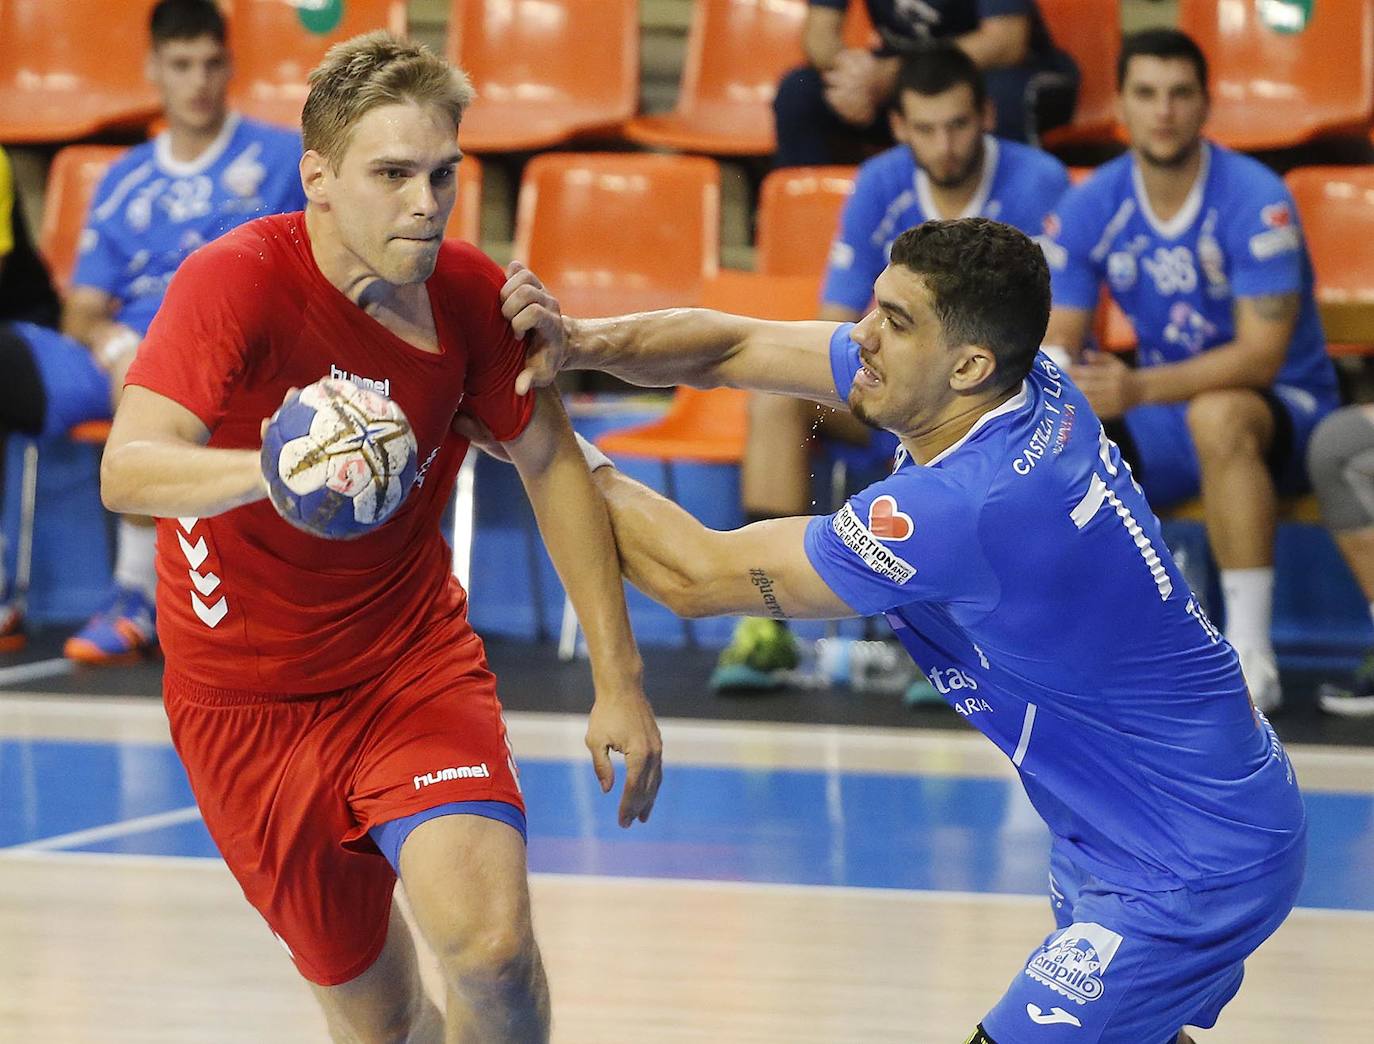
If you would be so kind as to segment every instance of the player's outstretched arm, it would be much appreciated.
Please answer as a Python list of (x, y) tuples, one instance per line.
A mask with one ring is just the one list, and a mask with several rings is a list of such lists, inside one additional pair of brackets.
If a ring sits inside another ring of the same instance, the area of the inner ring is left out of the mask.
[(807, 516), (768, 520), (730, 531), (709, 530), (684, 509), (610, 466), (596, 466), (600, 451), (588, 448), (593, 477), (609, 512), (624, 574), (636, 587), (680, 616), (743, 615), (766, 616), (778, 619), (836, 619), (858, 615), (820, 578), (804, 550)]
[(141, 386), (128, 386), (115, 416), (101, 465), (101, 496), (106, 507), (115, 512), (167, 517), (186, 516), (209, 517), (267, 496), (257, 450), (209, 448), (205, 445), (210, 433), (196, 415), (173, 400)]
[(674, 309), (593, 320), (575, 320), (562, 316), (557, 300), (528, 268), (515, 261), (507, 267), (508, 279), (501, 291), (503, 312), (518, 335), (527, 337), (527, 363), (515, 386), (521, 394), (532, 386), (546, 386), (564, 369), (602, 370), (637, 385), (660, 387), (684, 384), (699, 388), (730, 387), (778, 393), (839, 406), (830, 364), (829, 342), (837, 324), (822, 322), (780, 322), (759, 320), (701, 309)]
[(555, 389), (539, 390), (532, 421), (518, 438), (502, 445), (506, 454), (518, 469), (547, 548), (582, 623), (590, 653), (596, 697), (589, 719), (586, 739), (603, 791), (609, 792), (615, 781), (609, 750), (622, 752), (626, 762), (626, 779), (618, 816), (622, 828), (649, 818), (661, 778), (661, 739), (651, 708), (643, 692), (642, 663), (630, 628), (615, 545), (605, 506), (593, 484)]

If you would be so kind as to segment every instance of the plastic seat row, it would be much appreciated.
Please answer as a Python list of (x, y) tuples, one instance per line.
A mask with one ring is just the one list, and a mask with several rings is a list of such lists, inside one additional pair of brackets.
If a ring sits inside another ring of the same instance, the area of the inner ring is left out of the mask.
[[(147, 19), (155, 0), (124, 0), (116, 6), (105, 0), (6, 0), (0, 4), (0, 142), (27, 143), (71, 141), (114, 130), (139, 130), (159, 114), (158, 100), (146, 80), (143, 57), (147, 49)], [(383, 26), (402, 33), (406, 30), (406, 0), (350, 0), (341, 6), (339, 21), (331, 27), (319, 20), (323, 13), (291, 0), (223, 0), (231, 25), (231, 41), (252, 41), (235, 49), (236, 71), (231, 87), (232, 104), (241, 111), (272, 122), (295, 126), (306, 94), (305, 76), (334, 42)]]
[[(639, 88), (638, 0), (450, 0), (448, 54), (471, 73), (482, 94), (463, 124), (462, 145), (471, 152), (536, 151), (591, 137), (715, 155), (768, 155), (774, 147), (771, 101), (780, 75), (799, 62), (807, 0), (696, 0), (677, 106), (671, 113), (636, 116)], [(1213, 111), (1209, 131), (1221, 142), (1246, 150), (1275, 149), (1333, 135), (1368, 134), (1374, 102), (1374, 0), (1337, 0), (1313, 5), (1180, 0), (1179, 24), (1199, 41), (1213, 66)], [(149, 0), (128, 0), (115, 18), (106, 0), (8, 0), (0, 5), (0, 142), (68, 141), (113, 128), (145, 125), (156, 112), (139, 60), (110, 61), (110, 55), (142, 55)], [(338, 24), (324, 32), (298, 0), (226, 0), (239, 46), (234, 101), (244, 112), (287, 124), (298, 120), (306, 73), (333, 42), (374, 27), (405, 28), (405, 0), (348, 0)], [(1115, 64), (1121, 33), (1118, 0), (1041, 0), (1041, 9), (1056, 40), (1077, 59), (1084, 77), (1074, 122), (1047, 135), (1048, 145), (1111, 141), (1118, 136), (1113, 107)], [(861, 3), (854, 2), (846, 29), (848, 43), (861, 46), (872, 37)]]
[[(805, 319), (814, 315), (826, 258), (843, 203), (853, 187), (853, 167), (794, 168), (772, 172), (762, 183), (758, 206), (755, 271), (737, 272), (718, 270), (720, 185), (718, 164), (704, 157), (625, 153), (545, 153), (530, 160), (522, 179), (517, 207), (515, 254), (528, 262), (557, 293), (569, 314), (593, 316), (703, 302), (732, 311), (780, 319)], [(1285, 179), (1296, 200), (1316, 272), (1319, 299), (1332, 344), (1374, 345), (1374, 165), (1295, 168)], [(61, 287), (68, 284), (88, 204), (106, 168), (122, 150), (111, 146), (68, 146), (57, 153), (49, 177), (38, 243)], [(447, 234), (478, 242), (482, 167), (470, 156), (459, 167), (459, 198)]]

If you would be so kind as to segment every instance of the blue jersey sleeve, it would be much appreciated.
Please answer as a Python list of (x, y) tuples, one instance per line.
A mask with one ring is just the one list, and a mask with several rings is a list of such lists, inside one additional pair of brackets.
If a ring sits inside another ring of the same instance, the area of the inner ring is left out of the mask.
[(1030, 203), (1041, 215), (1041, 221), (1031, 234), (1041, 233), (1044, 224), (1054, 212), (1071, 185), (1068, 170), (1064, 165), (1051, 157), (1052, 162), (1039, 165), (1038, 174), (1029, 189)]
[(1237, 187), (1239, 197), (1227, 211), (1226, 254), (1234, 259), (1231, 277), (1233, 293), (1238, 297), (1297, 292), (1303, 287), (1303, 245), (1296, 207), (1283, 182), (1276, 177), (1258, 177)]
[(264, 206), (261, 213), (286, 213), (304, 210), (307, 202), (300, 179), (299, 166), (303, 148), (300, 136), (296, 134), (279, 135), (271, 145), (271, 154), (268, 165), (272, 172), (270, 184), (264, 187)]
[(1053, 306), (1093, 311), (1097, 304), (1100, 285), (1104, 272), (1101, 262), (1093, 257), (1093, 248), (1103, 232), (1090, 183), (1068, 190), (1046, 221), (1045, 234), (1041, 242), (1052, 277)]
[(811, 520), (804, 540), (808, 558), (822, 580), (859, 615), (871, 615), (919, 601), (941, 602), (966, 596), (972, 578), (986, 574), (977, 564), (983, 559), (976, 545), (977, 518), (967, 493), (933, 468), (908, 467), (854, 496), (838, 512)]
[(892, 196), (885, 192), (876, 168), (866, 165), (859, 169), (853, 190), (843, 208), (839, 230), (830, 250), (821, 297), (822, 303), (838, 305), (862, 313), (872, 298), (874, 283), (887, 264), (887, 257), (881, 242), (875, 242), (875, 232), (883, 221)]
[(861, 367), (858, 344), (852, 340), (850, 334), (855, 324), (851, 323), (844, 323), (839, 325), (831, 336), (830, 345), (830, 362), (837, 395), (843, 401), (847, 400), (854, 377)]
[(72, 279), (72, 286), (93, 288), (118, 297), (124, 282), (124, 272), (130, 260), (115, 234), (115, 230), (119, 207), (110, 205), (112, 196), (119, 191), (119, 186), (128, 172), (122, 164), (116, 164), (106, 173), (93, 197), (79, 243), (79, 248)]

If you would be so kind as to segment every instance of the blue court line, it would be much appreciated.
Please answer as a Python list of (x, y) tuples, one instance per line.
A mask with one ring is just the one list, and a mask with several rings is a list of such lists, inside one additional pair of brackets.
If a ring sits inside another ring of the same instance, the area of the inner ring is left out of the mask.
[[(522, 760), (521, 778), (530, 812), (530, 868), (539, 872), (1039, 895), (1044, 893), (1049, 835), (1014, 782), (998, 779), (670, 765), (652, 821), (624, 831), (614, 824), (617, 795), (602, 795), (586, 760)], [(180, 809), (193, 802), (175, 753), (165, 745), (0, 739), (0, 849)], [(1374, 795), (1309, 793), (1310, 860), (1300, 905), (1374, 912)], [(72, 851), (215, 858), (216, 851), (199, 819), (143, 828), (61, 848)]]

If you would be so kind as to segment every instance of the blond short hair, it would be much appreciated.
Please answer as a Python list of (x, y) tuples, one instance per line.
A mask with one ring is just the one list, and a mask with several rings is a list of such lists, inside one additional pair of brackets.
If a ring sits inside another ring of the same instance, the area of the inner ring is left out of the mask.
[(375, 107), (406, 102), (437, 105), (451, 116), (456, 129), (475, 92), (466, 74), (422, 45), (407, 41), (380, 29), (331, 46), (321, 63), (308, 75), (310, 90), (302, 111), (302, 134), (304, 149), (317, 151), (336, 170), (358, 121)]

